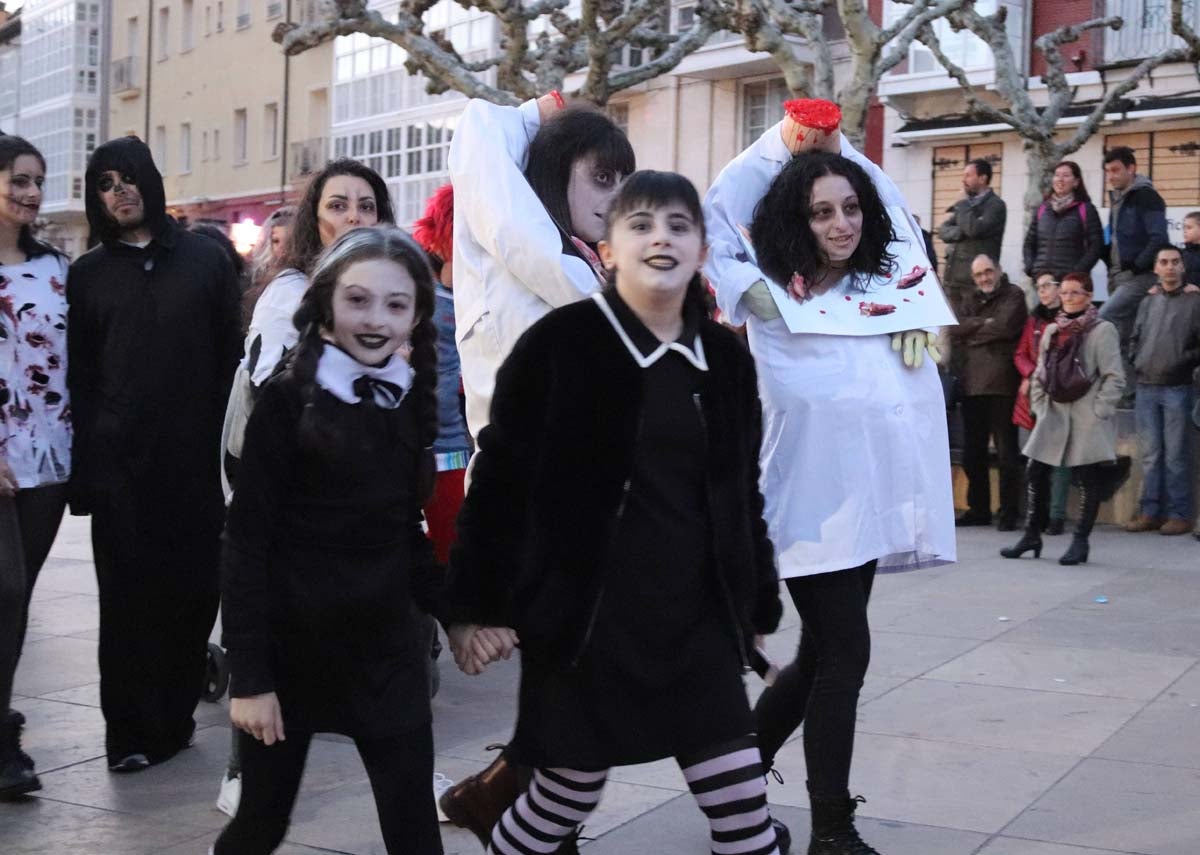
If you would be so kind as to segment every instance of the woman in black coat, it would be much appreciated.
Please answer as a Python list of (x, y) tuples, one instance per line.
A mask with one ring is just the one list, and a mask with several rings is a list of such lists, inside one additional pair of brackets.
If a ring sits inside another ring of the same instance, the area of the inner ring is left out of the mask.
[(600, 256), (617, 281), (603, 293), (549, 313), (520, 339), (498, 374), (489, 427), (483, 430), (451, 560), (447, 616), (457, 660), (473, 673), (497, 654), (478, 635), (511, 626), (520, 640), (522, 669), (517, 730), (511, 747), (521, 763), (537, 768), (528, 793), (506, 812), (492, 833), (491, 851), (508, 855), (552, 852), (597, 805), (608, 768), (675, 756), (727, 853), (776, 853), (751, 713), (741, 680), (756, 635), (774, 630), (781, 613), (777, 577), (758, 490), (761, 420), (753, 362), (736, 335), (708, 319), (699, 268), (703, 260), (703, 218), (697, 194), (688, 180), (670, 173), (640, 172), (628, 179), (612, 207)]
[(1037, 210), (1032, 220), (1024, 242), (1024, 266), (1026, 275), (1032, 277), (1035, 273), (1050, 272), (1057, 281), (1071, 271), (1090, 271), (1104, 252), (1103, 229), (1098, 212), (1087, 191), (1078, 164), (1072, 161), (1062, 161), (1055, 167), (1051, 191)]

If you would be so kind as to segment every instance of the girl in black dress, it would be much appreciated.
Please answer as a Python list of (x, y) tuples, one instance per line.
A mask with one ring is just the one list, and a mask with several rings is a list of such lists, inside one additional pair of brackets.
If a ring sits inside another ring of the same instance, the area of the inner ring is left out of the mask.
[(553, 853), (597, 805), (609, 768), (674, 756), (711, 824), (714, 853), (774, 855), (778, 850), (742, 676), (756, 635), (774, 630), (781, 612), (777, 578), (758, 491), (760, 412), (752, 360), (735, 334), (710, 320), (699, 270), (704, 258), (704, 223), (696, 191), (684, 177), (669, 173), (639, 172), (627, 180), (612, 206), (600, 255), (616, 284), (591, 298), (553, 311), (524, 334), (498, 373), (490, 424), (481, 432), (474, 478), (458, 521), (459, 542), (452, 551), (447, 616), (457, 660), (470, 674), (511, 648), (496, 638), (509, 626), (521, 640), (521, 669), (518, 724), (512, 746), (519, 761), (536, 768), (532, 784), (492, 830), (491, 851), (505, 855)]
[[(241, 730), (242, 798), (236, 815), (215, 844), (215, 855), (256, 855), (273, 851), (283, 839), (313, 733), (328, 730), (353, 737), (372, 785), (388, 853), (440, 855), (442, 849), (430, 786), (433, 767), (427, 633), (415, 606), (431, 612), (438, 585), (431, 549), (421, 527), (420, 505), (431, 479), (430, 447), (436, 431), (434, 289), (423, 251), (396, 228), (351, 230), (319, 260), (295, 319), (301, 338), (285, 369), (265, 384), (248, 423), (238, 484), (228, 516), (223, 563), (223, 621), (231, 671), (231, 720)], [(396, 351), (410, 344), (410, 363)]]

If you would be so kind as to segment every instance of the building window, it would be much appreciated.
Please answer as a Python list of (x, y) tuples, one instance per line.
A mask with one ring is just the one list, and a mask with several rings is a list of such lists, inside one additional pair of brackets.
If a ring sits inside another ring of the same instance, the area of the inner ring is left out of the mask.
[(1168, 207), (1195, 207), (1200, 194), (1200, 131), (1194, 127), (1174, 130), (1105, 135), (1104, 150), (1108, 151), (1120, 146), (1129, 146), (1134, 152), (1138, 173), (1150, 178)]
[(278, 122), (278, 105), (274, 103), (264, 106), (263, 129), (263, 159), (272, 159), (278, 156), (279, 133)]
[(233, 159), (236, 164), (246, 163), (247, 157), (247, 110), (238, 108), (234, 113), (234, 122)]
[(218, 0), (217, 4), (216, 21), (216, 30), (218, 33), (223, 31), (224, 27), (224, 4), (223, 0)]
[(208, 131), (202, 131), (201, 140), (201, 162), (207, 162), (209, 155), (209, 135)]
[(162, 61), (168, 59), (169, 39), (170, 8), (166, 7), (160, 7), (158, 15), (158, 45), (157, 60)]
[(220, 133), (219, 129), (214, 129), (212, 132), (212, 159), (215, 161), (220, 159)]
[(767, 129), (783, 118), (783, 102), (791, 97), (790, 91), (782, 77), (769, 80), (748, 83), (742, 88), (743, 114), (742, 148), (747, 147), (757, 140)]
[(139, 55), (140, 51), (140, 34), (139, 21), (138, 17), (134, 16), (127, 19), (126, 31), (127, 35), (127, 47), (126, 56), (135, 57)]
[(265, 16), (268, 20), (280, 17), (283, 12), (283, 2), (280, 0), (268, 0), (266, 8), (266, 14)]
[(251, 18), (250, 11), (250, 4), (249, 0), (238, 0), (238, 7), (236, 25), (239, 30), (249, 27)]
[(181, 51), (188, 51), (192, 49), (194, 45), (194, 0), (182, 0), (181, 43), (180, 47)]
[(165, 126), (160, 125), (155, 128), (154, 135), (153, 152), (152, 150), (153, 159), (160, 172), (165, 175), (168, 171), (167, 166), (167, 135)]
[(206, 37), (212, 34), (212, 9), (211, 4), (205, 6), (204, 15), (204, 33)]
[(189, 173), (191, 169), (191, 127), (190, 123), (182, 123), (180, 127), (180, 159), (179, 172), (182, 174)]

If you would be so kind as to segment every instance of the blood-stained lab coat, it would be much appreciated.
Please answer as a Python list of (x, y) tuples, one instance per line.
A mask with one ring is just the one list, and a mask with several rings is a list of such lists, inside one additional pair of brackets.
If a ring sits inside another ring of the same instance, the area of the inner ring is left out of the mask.
[(461, 361), (468, 427), (475, 438), (488, 422), (496, 372), (522, 333), (550, 310), (580, 300), (601, 287), (597, 275), (584, 259), (563, 252), (563, 235), (524, 176), (529, 146), (541, 125), (536, 101), (530, 100), (518, 107), (506, 107), (472, 99), (459, 119), (449, 151), (448, 167), (454, 190), (453, 267), (457, 344)]
[[(956, 560), (952, 489), (944, 399), (936, 366), (928, 359), (917, 369), (906, 368), (887, 335), (853, 336), (790, 333), (782, 319), (763, 321), (738, 304), (743, 293), (765, 276), (747, 257), (738, 237), (737, 226), (749, 227), (757, 204), (791, 156), (776, 125), (723, 169), (703, 201), (711, 249), (704, 271), (716, 289), (718, 305), (729, 323), (746, 324), (751, 351), (757, 364), (764, 423), (761, 459), (765, 515), (778, 557), (780, 577), (787, 578), (843, 570), (877, 558), (879, 572), (907, 570)], [(882, 171), (843, 139), (842, 154), (867, 169), (886, 206), (907, 208), (897, 186)], [(893, 224), (898, 234), (921, 234), (908, 213)]]

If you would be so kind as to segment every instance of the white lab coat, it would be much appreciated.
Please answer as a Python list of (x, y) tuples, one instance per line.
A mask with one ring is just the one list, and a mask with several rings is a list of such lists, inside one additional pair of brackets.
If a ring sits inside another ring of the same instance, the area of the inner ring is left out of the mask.
[(461, 360), (468, 428), (475, 437), (488, 422), (496, 372), (522, 334), (550, 310), (576, 301), (599, 289), (600, 283), (593, 269), (581, 258), (563, 253), (561, 233), (523, 175), (529, 146), (540, 126), (537, 102), (531, 99), (518, 108), (498, 106), (482, 100), (470, 100), (460, 119), (449, 151), (449, 173), (454, 189), (453, 270), (457, 344)]
[[(750, 226), (756, 204), (791, 157), (775, 125), (722, 171), (703, 202), (711, 247), (704, 271), (716, 288), (718, 305), (730, 323), (747, 325), (750, 348), (757, 364), (764, 422), (763, 446), (760, 457), (766, 518), (777, 555), (782, 579), (847, 569), (878, 558), (881, 573), (955, 561), (956, 552), (950, 466), (944, 400), (936, 366), (927, 360), (919, 370), (908, 369), (890, 346), (890, 336), (842, 336), (790, 333), (782, 319), (764, 322), (739, 305), (742, 294), (765, 275), (746, 258), (739, 245), (737, 225)], [(865, 167), (887, 205), (906, 206), (894, 182), (843, 139), (842, 154)], [(895, 230), (919, 232), (909, 216)]]

